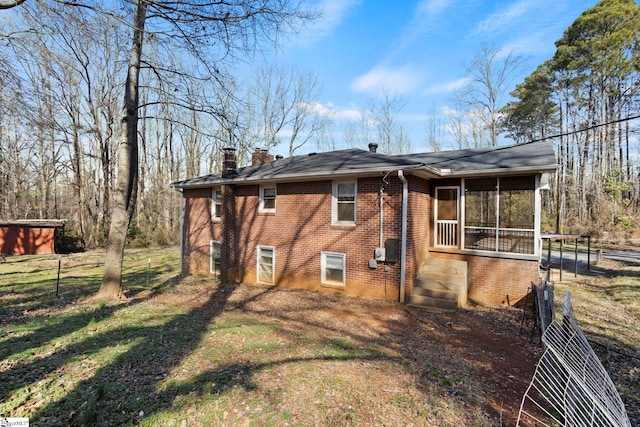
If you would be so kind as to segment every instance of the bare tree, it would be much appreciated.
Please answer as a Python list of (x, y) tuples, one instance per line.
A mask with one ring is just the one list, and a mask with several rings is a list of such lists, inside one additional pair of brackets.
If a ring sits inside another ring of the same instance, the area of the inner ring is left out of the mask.
[(293, 106), (292, 110), (291, 127), (291, 133), (289, 139), (289, 156), (293, 156), (295, 151), (303, 146), (317, 134), (325, 123), (322, 119), (313, 109), (314, 105), (317, 101), (320, 92), (317, 77), (310, 73), (298, 75), (293, 82), (292, 99)]
[(344, 123), (342, 136), (348, 148), (365, 147), (371, 142), (374, 142), (374, 138), (372, 135), (373, 128), (367, 109), (363, 109), (357, 114), (358, 120), (346, 120)]
[(390, 154), (396, 154), (405, 153), (410, 150), (410, 142), (406, 131), (404, 127), (399, 121), (399, 116), (407, 103), (406, 98), (398, 94), (391, 94), (385, 89), (383, 92), (383, 100), (379, 103), (373, 100), (369, 100), (369, 107), (370, 119), (377, 132), (378, 142), (385, 153)]
[[(182, 98), (184, 83), (193, 79), (208, 83), (213, 87), (224, 87), (226, 79), (225, 65), (266, 43), (275, 43), (282, 34), (295, 29), (295, 24), (316, 16), (290, 0), (233, 0), (221, 3), (202, 0), (179, 2), (167, 0), (127, 0), (117, 4), (105, 4), (98, 6), (91, 2), (76, 1), (71, 3), (43, 0), (40, 4), (46, 4), (52, 9), (61, 11), (71, 7), (78, 14), (95, 14), (105, 16), (116, 26), (128, 22), (132, 37), (128, 57), (117, 149), (117, 183), (105, 259), (105, 270), (99, 294), (108, 298), (120, 298), (122, 294), (122, 262), (127, 231), (135, 211), (138, 189), (138, 124), (140, 116), (140, 91), (146, 87), (140, 84), (141, 78), (146, 82), (152, 78), (159, 79), (176, 76), (175, 84), (164, 86), (163, 90), (175, 92), (172, 104), (175, 108), (191, 108)], [(146, 44), (158, 46), (159, 56), (147, 56)], [(0, 3), (3, 8), (14, 7), (23, 2), (18, 0)], [(181, 61), (171, 62), (164, 59), (177, 52), (182, 56)], [(197, 109), (215, 114), (215, 109), (209, 109), (202, 101)], [(148, 107), (161, 102), (145, 97)]]
[[(319, 96), (319, 84), (316, 76), (311, 73), (304, 74), (292, 69), (286, 70), (272, 65), (268, 65), (258, 71), (247, 97), (248, 108), (252, 111), (245, 115), (249, 128), (254, 130), (254, 142), (262, 148), (268, 149), (281, 143), (284, 135), (288, 134), (288, 149), (290, 157), (298, 149), (311, 140), (322, 124), (319, 116), (314, 113), (313, 108)], [(252, 119), (257, 123), (251, 123)]]
[(427, 116), (425, 131), (426, 131), (426, 146), (432, 151), (437, 152), (442, 150), (442, 143), (444, 139), (444, 128), (442, 120), (439, 117), (436, 111), (435, 107), (432, 107)]
[[(488, 133), (488, 138), (490, 146), (497, 146), (500, 127), (500, 110), (505, 104), (505, 97), (508, 92), (510, 80), (513, 74), (519, 71), (524, 64), (525, 58), (512, 51), (505, 53), (483, 44), (466, 70), (466, 75), (468, 82), (456, 95), (456, 104), (462, 106), (464, 111), (468, 113), (466, 117), (470, 121), (479, 121)], [(476, 131), (479, 126), (468, 127)], [(477, 136), (473, 139), (478, 140)]]
[[(139, 97), (139, 80), (145, 35), (154, 35), (191, 54), (202, 69), (201, 78), (219, 79), (220, 69), (209, 64), (210, 48), (222, 49), (223, 58), (254, 49), (261, 40), (275, 41), (278, 34), (288, 28), (300, 19), (310, 19), (311, 15), (297, 7), (291, 5), (288, 0), (263, 0), (256, 2), (240, 0), (216, 4), (204, 0), (181, 3), (170, 1), (139, 0), (134, 5), (133, 40), (129, 60), (129, 71), (126, 82), (121, 124), (117, 190), (105, 261), (105, 272), (99, 294), (104, 296), (120, 298), (122, 294), (122, 260), (128, 226), (133, 214), (137, 195), (137, 175), (138, 161), (137, 132)], [(147, 31), (145, 27), (148, 12), (151, 20), (160, 21), (157, 26)], [(183, 76), (194, 76), (194, 72), (183, 72)], [(159, 63), (153, 70), (160, 73), (161, 67)]]

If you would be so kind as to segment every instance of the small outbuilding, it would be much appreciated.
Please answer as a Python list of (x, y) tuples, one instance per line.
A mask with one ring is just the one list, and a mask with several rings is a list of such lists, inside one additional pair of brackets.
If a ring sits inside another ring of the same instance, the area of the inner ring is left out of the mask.
[(32, 254), (50, 254), (56, 252), (56, 233), (63, 232), (66, 220), (58, 219), (41, 219), (39, 220), (0, 220), (0, 254), (7, 255)]

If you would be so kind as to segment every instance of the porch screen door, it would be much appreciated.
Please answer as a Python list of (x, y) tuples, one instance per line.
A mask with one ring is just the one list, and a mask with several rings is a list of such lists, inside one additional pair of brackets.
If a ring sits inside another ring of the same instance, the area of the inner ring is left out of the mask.
[(436, 194), (435, 225), (435, 246), (440, 247), (458, 247), (459, 223), (458, 187), (436, 187)]

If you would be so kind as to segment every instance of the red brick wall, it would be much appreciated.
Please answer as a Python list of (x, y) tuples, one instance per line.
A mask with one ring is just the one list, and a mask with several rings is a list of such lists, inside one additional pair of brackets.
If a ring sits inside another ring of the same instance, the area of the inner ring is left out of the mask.
[(429, 221), (430, 215), (430, 198), (429, 194), (430, 188), (429, 181), (410, 176), (408, 177), (409, 185), (408, 214), (407, 253), (407, 272), (405, 292), (405, 301), (410, 295), (416, 273), (424, 261), (429, 255), (428, 249), (429, 247), (430, 225)]
[[(183, 272), (192, 273), (209, 273), (209, 243), (211, 239), (223, 239), (222, 269), (228, 278), (251, 282), (256, 282), (257, 245), (275, 246), (275, 285), (345, 293), (349, 295), (399, 300), (399, 288), (400, 262), (388, 263), (385, 268), (380, 262), (377, 269), (370, 269), (367, 265), (379, 243), (379, 188), (383, 181), (382, 177), (357, 179), (357, 221), (355, 227), (331, 225), (332, 181), (315, 181), (303, 183), (278, 183), (277, 188), (276, 213), (259, 213), (259, 185), (223, 186), (223, 215), (221, 223), (212, 223), (210, 217), (211, 189), (184, 190), (184, 245)], [(387, 238), (401, 239), (401, 207), (402, 185), (397, 177), (390, 177), (384, 191), (383, 223), (383, 247)], [(321, 284), (321, 251), (346, 253), (346, 285), (342, 287)]]
[(440, 259), (449, 259), (464, 260), (468, 262), (468, 297), (471, 301), (485, 305), (513, 305), (526, 296), (532, 282), (538, 283), (538, 261), (499, 258), (461, 254), (451, 254), (431, 252), (432, 257)]
[(0, 227), (0, 254), (50, 254), (55, 252), (54, 243), (55, 229), (47, 227), (31, 227), (14, 225)]
[[(400, 289), (400, 262), (384, 264), (379, 263), (377, 269), (370, 269), (367, 264), (379, 242), (379, 189), (382, 182), (382, 177), (357, 179), (357, 223), (355, 227), (337, 226), (331, 224), (331, 181), (312, 181), (304, 183), (281, 183), (277, 185), (276, 213), (258, 213), (259, 185), (223, 185), (223, 213), (221, 222), (211, 222), (211, 189), (184, 190), (184, 234), (183, 271), (192, 274), (209, 274), (209, 247), (211, 239), (223, 241), (222, 266), (223, 278), (252, 282), (256, 282), (257, 245), (275, 246), (275, 285), (345, 293), (349, 295), (398, 300)], [(428, 256), (468, 261), (469, 299), (485, 304), (514, 304), (527, 293), (531, 281), (537, 281), (538, 267), (537, 261), (530, 261), (436, 252), (429, 252), (431, 229), (431, 201), (429, 181), (409, 176), (408, 234), (407, 243), (406, 298), (410, 294), (416, 272)], [(394, 175), (384, 189), (383, 246), (387, 238), (401, 239), (402, 182)], [(321, 284), (321, 251), (346, 253), (346, 286), (338, 287)]]
[[(276, 213), (258, 213), (259, 186), (236, 186), (236, 233), (237, 244), (233, 251), (238, 260), (238, 279), (250, 282), (256, 282), (257, 245), (275, 246), (275, 284), (281, 286), (340, 292), (351, 295), (398, 300), (399, 296), (399, 279), (400, 263), (388, 264), (388, 271), (380, 264), (377, 269), (370, 269), (367, 264), (379, 242), (379, 187), (382, 182), (381, 178), (365, 178), (357, 181), (357, 219), (355, 227), (331, 225), (332, 205), (331, 201), (332, 181), (320, 181), (301, 183), (281, 183), (277, 185)], [(385, 189), (384, 204), (383, 244), (387, 238), (400, 238), (401, 224), (401, 182), (395, 177)], [(321, 251), (346, 253), (346, 285), (342, 287), (321, 284)]]
[(191, 274), (207, 274), (210, 270), (210, 244), (211, 240), (222, 240), (221, 226), (221, 222), (215, 222), (211, 220), (211, 206), (212, 200), (211, 196), (212, 192), (211, 188), (201, 189), (185, 190), (183, 194), (184, 224), (184, 232), (183, 241), (184, 243), (182, 264), (183, 272)]

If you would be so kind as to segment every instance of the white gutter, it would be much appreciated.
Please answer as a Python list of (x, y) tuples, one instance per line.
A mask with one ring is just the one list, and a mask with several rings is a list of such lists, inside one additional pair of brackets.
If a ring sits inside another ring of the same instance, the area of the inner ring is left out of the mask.
[(402, 190), (402, 212), (401, 235), (401, 249), (400, 294), (400, 302), (404, 303), (405, 299), (406, 273), (406, 259), (407, 237), (407, 226), (408, 194), (408, 181), (404, 176), (402, 170), (398, 170), (398, 176), (403, 185)]
[(450, 169), (440, 169), (439, 177), (443, 178), (454, 177), (470, 177), (497, 176), (520, 175), (526, 173), (556, 172), (558, 168), (557, 165), (539, 165), (537, 166), (525, 166), (521, 167), (499, 168), (476, 170), (471, 170), (453, 171)]

